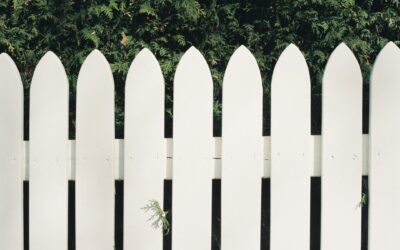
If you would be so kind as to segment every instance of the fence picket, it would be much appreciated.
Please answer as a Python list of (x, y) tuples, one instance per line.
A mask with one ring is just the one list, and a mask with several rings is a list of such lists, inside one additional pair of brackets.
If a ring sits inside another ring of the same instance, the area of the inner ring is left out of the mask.
[(261, 209), (261, 184), (263, 172), (263, 156), (262, 119), (262, 82), (260, 72), (255, 58), (246, 47), (242, 46), (233, 53), (225, 73), (223, 84), (222, 148), (221, 205), (221, 250), (260, 249)]
[(68, 80), (63, 65), (57, 56), (51, 52), (47, 52), (38, 63), (33, 76), (30, 91), (30, 162), (29, 203), (30, 221), (29, 225), (30, 239), (30, 249), (37, 250), (67, 249), (68, 195), (67, 158), (68, 126), (68, 107), (69, 89)]
[(94, 249), (99, 250), (109, 250), (114, 248), (114, 196), (115, 192), (113, 172), (114, 132), (114, 83), (111, 69), (107, 61), (100, 51), (94, 50), (85, 60), (79, 73), (77, 87), (76, 135), (76, 156), (77, 160), (76, 179), (76, 250)]
[(132, 63), (127, 77), (125, 93), (125, 137), (124, 204), (124, 243), (124, 249), (162, 250), (162, 234), (161, 230), (155, 230), (148, 219), (151, 214), (145, 214), (142, 208), (152, 200), (157, 200), (162, 208), (163, 206), (163, 182), (165, 174), (166, 156), (166, 149), (164, 139), (164, 82), (162, 73), (158, 62), (152, 53), (147, 49), (143, 49), (136, 57)]
[(213, 84), (211, 75), (208, 65), (199, 51), (192, 46), (182, 57), (177, 68), (174, 81), (173, 142), (173, 166), (172, 225), (172, 250), (179, 250), (183, 249), (200, 250), (209, 249), (211, 245), (211, 205), (213, 166), (212, 156), (213, 152)]
[(312, 156), (310, 136), (310, 108), (310, 79), (307, 64), (301, 52), (295, 45), (291, 44), (282, 53), (274, 69), (271, 86), (271, 243), (271, 250), (288, 249), (307, 250), (311, 247), (309, 242), (310, 236), (310, 172), (312, 161)]
[(23, 250), (23, 244), (23, 182), (22, 166), (23, 156), (23, 91), (22, 82), (17, 67), (11, 58), (3, 52), (0, 56), (0, 153), (0, 245), (0, 249), (8, 249)]
[(399, 68), (400, 62), (400, 50), (394, 43), (389, 42), (382, 50), (379, 54), (374, 65), (371, 77), (370, 98), (370, 166), (369, 189), (369, 249), (373, 250), (388, 249), (397, 249), (399, 245), (400, 225), (400, 184), (399, 180), (400, 174), (400, 169), (397, 162), (400, 150), (400, 120), (399, 116), (400, 110), (400, 72)]
[(356, 58), (348, 47), (343, 43), (334, 50), (325, 69), (323, 80), (322, 125), (322, 165), (321, 190), (322, 194), (321, 203), (321, 250), (333, 249), (361, 249), (361, 209), (358, 205), (361, 199), (362, 171), (362, 78), (361, 71)]

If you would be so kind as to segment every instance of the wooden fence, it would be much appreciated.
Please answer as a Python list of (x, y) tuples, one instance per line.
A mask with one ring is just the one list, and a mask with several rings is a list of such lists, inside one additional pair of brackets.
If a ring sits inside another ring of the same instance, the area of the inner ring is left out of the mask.
[(17, 67), (7, 54), (0, 54), (0, 249), (23, 250), (23, 180), (29, 180), (29, 250), (66, 250), (68, 221), (68, 180), (76, 181), (76, 250), (110, 250), (114, 248), (115, 179), (124, 179), (124, 250), (162, 250), (162, 232), (153, 228), (142, 208), (153, 198), (163, 204), (164, 179), (173, 179), (173, 199), (172, 250), (205, 250), (211, 248), (212, 178), (221, 178), (221, 249), (226, 250), (260, 250), (261, 224), (261, 178), (271, 178), (270, 250), (305, 250), (310, 248), (310, 176), (321, 176), (321, 249), (361, 249), (361, 215), (362, 175), (369, 175), (369, 250), (396, 249), (400, 246), (400, 168), (397, 161), (400, 151), (400, 49), (393, 43), (388, 43), (380, 53), (373, 69), (370, 86), (370, 135), (362, 135), (362, 76), (357, 60), (345, 44), (340, 44), (331, 55), (323, 76), (322, 136), (310, 136), (310, 78), (305, 58), (295, 45), (288, 46), (281, 55), (274, 69), (271, 88), (271, 137), (262, 137), (263, 93), (260, 71), (253, 55), (243, 45), (236, 50), (228, 63), (223, 82), (222, 138), (213, 138), (213, 83), (209, 67), (200, 52), (192, 47), (183, 56), (176, 70), (174, 85), (173, 139), (164, 139), (164, 80), (159, 64), (151, 52), (144, 48), (134, 60), (127, 76), (125, 94), (125, 140), (116, 140), (114, 133), (114, 83), (111, 69), (102, 53), (95, 49), (83, 63), (77, 82), (76, 141), (68, 141), (69, 85), (63, 65), (54, 53), (48, 52), (39, 62), (33, 76), (30, 92), (29, 142), (23, 142), (23, 89)]

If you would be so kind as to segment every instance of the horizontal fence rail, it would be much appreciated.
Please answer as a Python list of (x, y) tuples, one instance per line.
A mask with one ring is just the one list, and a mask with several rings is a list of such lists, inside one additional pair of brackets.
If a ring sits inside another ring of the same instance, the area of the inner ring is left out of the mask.
[[(309, 139), (313, 156), (312, 164), (309, 170), (310, 177), (321, 177), (321, 135), (311, 135)], [(114, 148), (113, 171), (115, 180), (124, 180), (124, 139), (115, 139)], [(221, 137), (214, 137), (213, 144), (213, 154), (211, 157), (214, 166), (213, 177), (215, 179), (221, 179), (221, 166), (222, 144)], [(68, 180), (75, 180), (76, 158), (76, 144), (75, 140), (68, 140), (67, 163), (67, 172)], [(166, 151), (165, 175), (163, 179), (172, 180), (173, 150), (173, 138), (165, 138), (163, 143)], [(271, 158), (270, 145), (271, 143), (270, 136), (262, 136), (264, 152), (263, 157), (264, 164), (262, 178), (270, 178)], [(369, 135), (365, 134), (361, 137), (363, 142), (362, 149), (362, 174), (364, 176), (368, 176), (368, 165), (369, 157), (368, 153)], [(29, 141), (24, 141), (23, 148), (23, 156), (22, 160), (23, 166), (23, 180), (28, 181), (29, 179), (29, 149), (30, 145)]]
[[(29, 230), (29, 250), (68, 250), (68, 180), (75, 180), (75, 233), (77, 250), (109, 250), (115, 248), (116, 180), (123, 180), (123, 224), (124, 236), (123, 249), (161, 250), (163, 246), (162, 228), (153, 229), (143, 208), (156, 212), (165, 220), (164, 203), (164, 180), (172, 180), (172, 233), (172, 250), (208, 250), (211, 246), (215, 205), (220, 206), (220, 250), (258, 250), (262, 241), (262, 215), (268, 214), (269, 224), (268, 244), (271, 250), (290, 249), (310, 249), (310, 235), (320, 235), (320, 249), (361, 249), (361, 227), (368, 221), (368, 250), (397, 249), (400, 232), (400, 169), (397, 164), (400, 151), (400, 49), (390, 41), (378, 55), (372, 71), (369, 104), (369, 134), (362, 134), (363, 82), (359, 64), (350, 49), (343, 42), (332, 52), (323, 75), (322, 88), (322, 135), (311, 135), (311, 80), (306, 60), (301, 52), (293, 43), (283, 51), (274, 68), (271, 84), (271, 136), (263, 136), (263, 93), (262, 78), (256, 59), (246, 47), (240, 46), (232, 55), (225, 71), (222, 90), (222, 137), (213, 137), (213, 82), (210, 68), (200, 51), (192, 47), (183, 55), (176, 69), (173, 92), (173, 138), (164, 138), (165, 86), (160, 64), (150, 50), (144, 48), (132, 62), (126, 81), (124, 139), (115, 139), (115, 94), (112, 70), (104, 55), (96, 49), (83, 62), (77, 81), (76, 108), (76, 140), (68, 140), (69, 98), (70, 93), (67, 75), (60, 59), (52, 51), (45, 54), (34, 71), (29, 96), (29, 141), (23, 141), (24, 115), (24, 99), (22, 82), (16, 65), (7, 54), (0, 54), (0, 249), (23, 250), (24, 231)], [(320, 177), (321, 196), (318, 210), (309, 204), (316, 198), (311, 194), (312, 177)], [(362, 176), (368, 176), (368, 214), (361, 213), (360, 202), (366, 199)], [(29, 204), (23, 204), (23, 181), (29, 182)], [(220, 197), (214, 201), (213, 179), (220, 179)], [(312, 232), (312, 219), (320, 218), (320, 232)], [(24, 222), (24, 205), (29, 207), (29, 224)], [(149, 199), (160, 208), (143, 207)], [(269, 197), (265, 197), (265, 180), (269, 183)]]

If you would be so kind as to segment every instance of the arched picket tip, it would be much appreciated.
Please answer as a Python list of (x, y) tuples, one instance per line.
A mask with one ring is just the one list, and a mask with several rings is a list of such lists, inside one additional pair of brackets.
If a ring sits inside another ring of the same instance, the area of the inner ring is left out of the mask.
[(140, 51), (133, 61), (128, 72), (125, 90), (125, 142), (124, 147), (125, 153), (124, 158), (124, 234), (130, 237), (124, 237), (124, 249), (161, 250), (163, 242), (162, 233), (162, 229), (155, 229), (149, 226), (149, 216), (140, 212), (145, 205), (148, 204), (150, 199), (156, 199), (159, 203), (160, 207), (163, 207), (163, 188), (166, 162), (166, 152), (164, 134), (164, 92), (165, 87), (162, 72), (159, 63), (151, 51), (145, 48)]
[[(86, 81), (87, 78), (91, 78), (93, 72), (97, 72), (97, 74), (106, 77), (107, 81), (101, 81), (106, 87), (113, 91), (114, 89), (114, 81), (112, 71), (110, 66), (107, 60), (103, 54), (97, 49), (95, 49), (90, 53), (84, 61), (79, 72), (78, 78), (77, 89), (84, 87), (88, 88), (95, 87), (96, 81)], [(86, 86), (82, 84), (78, 84), (81, 82), (88, 82), (94, 85), (92, 86)], [(77, 91), (77, 95), (80, 93)]]
[[(151, 65), (162, 75), (162, 72), (159, 64), (158, 61), (153, 53), (147, 48), (143, 48), (135, 57), (130, 66), (128, 71), (127, 78), (127, 85), (125, 86), (129, 86), (131, 81), (128, 81), (129, 77), (132, 77), (133, 74), (135, 74), (135, 67), (136, 65), (140, 65), (145, 63)], [(142, 72), (138, 72), (137, 74), (138, 74)]]
[(6, 53), (1, 53), (0, 56), (0, 62), (1, 76), (9, 78), (9, 79), (13, 81), (1, 81), (0, 87), (1, 85), (4, 87), (9, 85), (9, 86), (17, 88), (20, 93), (21, 91), (21, 98), (23, 95), (23, 88), (22, 81), (20, 76), (19, 71), (15, 63), (11, 57)]
[(261, 183), (263, 171), (263, 165), (262, 152), (263, 148), (262, 139), (262, 102), (263, 98), (261, 74), (255, 58), (246, 47), (240, 46), (233, 54), (228, 63), (223, 80), (222, 135), (222, 164), (221, 187), (221, 249), (226, 250), (253, 249), (260, 249), (261, 209)]
[(375, 83), (373, 86), (372, 83), (371, 88), (375, 87), (377, 80), (378, 77), (380, 77), (379, 74), (384, 74), (384, 72), (387, 72), (394, 69), (388, 67), (388, 62), (389, 62), (393, 60), (400, 60), (399, 58), (400, 50), (399, 48), (394, 42), (390, 41), (385, 45), (379, 53), (374, 63), (371, 73), (371, 83), (374, 82)]
[[(183, 55), (180, 60), (176, 68), (175, 77), (173, 78), (180, 77), (187, 69), (187, 67), (190, 67), (192, 63), (194, 64), (198, 64), (201, 68), (202, 70), (206, 70), (210, 71), (208, 64), (202, 53), (196, 48), (192, 45)], [(181, 82), (174, 79), (174, 85), (179, 83)], [(209, 78), (213, 79), (212, 78), (211, 75), (211, 71), (209, 74)]]
[[(48, 51), (39, 61), (36, 67), (33, 75), (32, 82), (30, 89), (31, 93), (37, 88), (45, 88), (45, 86), (40, 86), (43, 84), (48, 84), (52, 86), (55, 84), (59, 84), (59, 87), (68, 87), (68, 80), (66, 72), (64, 67), (61, 61), (57, 55), (53, 51)], [(38, 74), (46, 74), (46, 77), (53, 77), (56, 81), (53, 82), (49, 81), (36, 81), (35, 78), (38, 77)]]
[(400, 200), (398, 194), (400, 190), (400, 184), (398, 180), (400, 176), (400, 169), (398, 165), (398, 154), (400, 147), (400, 134), (398, 129), (400, 126), (400, 120), (398, 115), (400, 111), (400, 73), (399, 69), (400, 61), (400, 50), (394, 42), (390, 42), (379, 52), (371, 73), (370, 90), (369, 157), (369, 213), (369, 226), (368, 247), (373, 250), (380, 249), (391, 249), (398, 244), (398, 236), (400, 233), (399, 222), (400, 224)]
[(355, 208), (361, 199), (362, 187), (362, 90), (362, 78), (361, 69), (352, 51), (342, 42), (332, 53), (327, 63), (324, 73), (322, 87), (322, 149), (321, 203), (321, 249), (361, 249), (361, 208)]
[[(174, 79), (173, 128), (173, 178), (172, 211), (173, 215), (172, 224), (172, 249), (187, 249), (200, 250), (209, 248), (211, 244), (211, 216), (212, 184), (213, 164), (212, 160), (213, 146), (213, 83), (210, 70), (206, 61), (200, 52), (192, 46), (182, 57), (177, 67)], [(193, 214), (197, 214), (197, 219), (193, 221)]]
[[(256, 92), (262, 91), (262, 84), (257, 84), (262, 81), (259, 67), (256, 59), (249, 49), (243, 45), (242, 45), (235, 50), (228, 62), (226, 70), (224, 77), (224, 82), (228, 83), (223, 85), (223, 89), (230, 88), (240, 88), (243, 86), (241, 82), (237, 81), (231, 81), (230, 77), (234, 77), (235, 72), (239, 66), (243, 65), (244, 60), (248, 65), (245, 70), (252, 70), (245, 73), (251, 75), (259, 79), (252, 81), (246, 82), (246, 88), (250, 88), (252, 92), (253, 91), (258, 91)], [(249, 86), (248, 84), (253, 84), (253, 86)], [(228, 77), (228, 79), (225, 78)]]
[[(289, 81), (283, 81), (283, 83), (277, 84), (272, 84), (274, 82), (278, 82), (276, 78), (281, 77), (279, 78), (284, 79), (289, 76), (286, 74), (281, 74), (280, 72), (293, 67), (291, 66), (295, 65), (294, 71), (292, 75), (297, 74), (301, 72), (307, 72), (307, 74), (299, 74), (303, 77), (307, 76), (309, 79), (309, 70), (305, 59), (302, 53), (298, 47), (293, 44), (289, 44), (281, 54), (274, 68), (272, 76), (271, 84), (271, 93), (274, 88), (285, 87), (286, 84), (290, 85), (292, 83)], [(309, 80), (307, 81), (298, 81), (303, 83), (306, 88), (310, 88)]]
[(114, 81), (110, 66), (102, 53), (96, 49), (90, 53), (84, 62), (79, 73), (77, 83), (76, 126), (76, 160), (77, 164), (76, 171), (76, 250), (95, 249), (112, 249), (114, 245), (114, 219), (115, 211), (114, 204), (115, 196), (114, 173), (113, 169), (115, 164), (114, 155), (115, 127)]
[(22, 163), (23, 155), (22, 151), (23, 145), (23, 87), (20, 75), (16, 65), (9, 55), (5, 53), (0, 53), (0, 113), (1, 117), (0, 128), (0, 202), (0, 249), (11, 249), (22, 250), (24, 245), (23, 232), (23, 175)]

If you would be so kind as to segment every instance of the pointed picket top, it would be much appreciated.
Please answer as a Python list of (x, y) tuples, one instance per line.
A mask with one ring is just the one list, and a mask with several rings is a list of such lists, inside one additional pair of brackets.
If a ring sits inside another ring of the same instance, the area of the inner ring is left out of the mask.
[[(295, 88), (300, 89), (304, 87), (306, 88), (310, 88), (309, 80), (308, 81), (302, 81), (310, 78), (307, 63), (302, 53), (296, 45), (290, 44), (281, 54), (274, 68), (272, 78), (272, 82), (279, 82), (279, 84), (271, 84), (272, 91), (277, 88)], [(293, 82), (304, 85), (302, 86), (298, 86), (293, 84)], [(286, 73), (290, 68), (290, 74)]]
[[(304, 57), (300, 51), (295, 45), (291, 44), (283, 51), (276, 64), (273, 73), (271, 85), (271, 249), (309, 249), (310, 221), (310, 188), (311, 148), (310, 144), (311, 126), (311, 91), (309, 71)], [(291, 205), (296, 204), (295, 208)]]
[(15, 92), (20, 92), (22, 98), (23, 94), (23, 90), (22, 81), (17, 67), (15, 63), (10, 56), (6, 53), (1, 53), (0, 56), (0, 78), (1, 76), (2, 80), (0, 83), (0, 92), (4, 92), (8, 94), (10, 94), (9, 92), (9, 88), (14, 89), (16, 89)]
[(148, 217), (139, 212), (143, 206), (148, 203), (150, 199), (154, 199), (158, 201), (163, 208), (163, 189), (166, 161), (166, 152), (164, 134), (164, 96), (165, 88), (163, 76), (159, 63), (151, 51), (145, 48), (140, 51), (131, 64), (126, 81), (125, 94), (125, 104), (124, 163), (124, 234), (131, 236), (124, 238), (124, 249), (148, 249), (161, 250), (163, 242), (162, 232), (149, 226)]
[[(114, 201), (115, 190), (113, 168), (115, 163), (114, 158), (115, 125), (114, 108), (114, 82), (111, 69), (106, 59), (100, 51), (94, 50), (89, 55), (84, 62), (79, 73), (77, 83), (76, 126), (76, 159), (77, 163), (76, 172), (76, 250), (93, 249), (112, 249), (114, 245)], [(102, 225), (98, 226), (100, 220)]]
[[(230, 59), (227, 65), (226, 71), (224, 77), (224, 83), (227, 82), (223, 86), (224, 89), (231, 89), (229, 91), (235, 91), (232, 89), (237, 89), (241, 91), (246, 91), (253, 92), (262, 93), (262, 84), (260, 84), (262, 81), (259, 67), (255, 57), (243, 44), (237, 49), (235, 50)], [(251, 81), (245, 81), (244, 79), (250, 76), (254, 79)], [(238, 77), (243, 80), (232, 80)], [(246, 85), (246, 88), (243, 88), (243, 85)]]
[(362, 130), (362, 76), (360, 67), (353, 53), (345, 44), (341, 43), (331, 54), (324, 72), (322, 88), (322, 165), (321, 190), (322, 194), (321, 207), (321, 249), (333, 248), (338, 249), (361, 249), (361, 208), (355, 209), (355, 205), (361, 200), (362, 186), (361, 180), (362, 172)]
[[(172, 249), (187, 249), (200, 250), (209, 248), (211, 244), (211, 215), (212, 185), (213, 161), (212, 163), (213, 141), (213, 83), (210, 70), (206, 61), (200, 52), (192, 46), (182, 57), (177, 67), (174, 79), (173, 128), (173, 157), (174, 161), (173, 168), (173, 181), (174, 185), (172, 207), (173, 214), (172, 227)], [(198, 216), (197, 220), (192, 220), (194, 213)]]
[(23, 152), (22, 154), (23, 142), (23, 87), (20, 75), (14, 61), (5, 53), (0, 54), (0, 153), (0, 227), (0, 249), (10, 249), (23, 250), (23, 191), (22, 186), (23, 182), (22, 166)]
[(400, 120), (398, 115), (400, 112), (400, 50), (393, 42), (389, 42), (381, 51), (378, 55), (372, 70), (370, 86), (370, 147), (369, 192), (369, 241), (368, 245), (370, 249), (389, 249), (398, 244), (398, 236), (400, 233), (399, 223), (400, 225), (400, 199), (398, 195), (400, 191), (400, 169), (398, 165), (398, 153), (400, 150), (400, 133), (398, 129), (400, 126)]
[[(323, 78), (323, 88), (327, 88), (331, 87), (337, 89), (339, 97), (342, 91), (350, 90), (348, 88), (354, 89), (356, 95), (362, 85), (362, 73), (358, 62), (355, 56), (349, 47), (345, 43), (341, 43), (341, 44), (337, 46), (330, 56), (326, 65)], [(349, 86), (350, 83), (353, 86)]]
[[(184, 53), (177, 66), (174, 78), (174, 124), (173, 133), (174, 139), (181, 136), (184, 138), (192, 132), (186, 128), (182, 128), (179, 126), (186, 126), (186, 122), (183, 122), (175, 124), (176, 121), (181, 119), (180, 116), (183, 115), (182, 119), (187, 119), (187, 115), (191, 115), (193, 119), (197, 116), (190, 110), (194, 108), (202, 112), (208, 112), (209, 112), (208, 107), (213, 103), (207, 103), (207, 99), (203, 101), (199, 99), (198, 103), (191, 101), (186, 106), (184, 102), (188, 102), (188, 97), (187, 93), (199, 93), (195, 96), (207, 96), (205, 98), (210, 99), (210, 90), (212, 99), (213, 86), (211, 72), (207, 62), (199, 50), (192, 46)], [(206, 117), (208, 113), (203, 113)], [(181, 103), (181, 105), (176, 105), (177, 103)]]
[[(90, 88), (95, 87), (99, 83), (104, 84), (103, 88), (108, 88), (103, 91), (113, 91), (114, 87), (113, 81), (114, 82), (111, 68), (107, 60), (103, 54), (97, 49), (95, 49), (90, 53), (84, 61), (79, 72), (77, 88)], [(101, 81), (97, 81), (89, 80), (87, 79), (93, 78), (102, 79), (103, 76), (105, 79)], [(78, 83), (85, 82), (85, 85), (80, 84)]]
[(221, 213), (221, 250), (260, 249), (261, 209), (261, 184), (263, 169), (262, 148), (262, 110), (263, 104), (262, 79), (258, 65), (252, 53), (245, 46), (240, 46), (233, 54), (228, 63), (223, 82), (222, 138)]
[[(65, 71), (64, 67), (60, 59), (52, 51), (48, 51), (40, 60), (35, 69), (32, 79), (30, 90), (30, 94), (37, 91), (44, 91), (44, 89), (47, 93), (50, 89), (55, 92), (64, 92), (68, 93), (68, 78)], [(55, 93), (48, 95), (51, 97)]]
[[(373, 66), (371, 74), (371, 88), (374, 88), (378, 84), (383, 84), (379, 80), (387, 74), (393, 74), (400, 71), (392, 69), (394, 68), (400, 60), (400, 50), (398, 46), (392, 42), (388, 42), (384, 47), (379, 53)], [(393, 81), (385, 81), (385, 85), (397, 85), (397, 82)], [(388, 66), (392, 65), (392, 67)]]
[(195, 73), (204, 78), (208, 78), (212, 80), (210, 70), (207, 61), (199, 50), (192, 45), (183, 55), (180, 60), (177, 66), (174, 79), (174, 87), (181, 84), (189, 85), (198, 83), (201, 84), (201, 81), (193, 81), (187, 82), (180, 80), (183, 79), (191, 77), (185, 73), (188, 72), (192, 72), (191, 68), (195, 65), (199, 71)]

